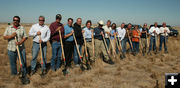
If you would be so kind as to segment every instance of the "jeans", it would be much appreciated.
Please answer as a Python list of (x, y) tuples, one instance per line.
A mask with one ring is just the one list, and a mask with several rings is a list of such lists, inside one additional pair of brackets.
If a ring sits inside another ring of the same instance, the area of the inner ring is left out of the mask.
[(153, 51), (156, 50), (156, 39), (158, 39), (154, 37), (156, 36), (151, 36), (150, 41), (149, 52), (152, 50), (152, 46), (153, 47)]
[(61, 62), (61, 58), (62, 50), (60, 42), (54, 41), (54, 43), (53, 41), (51, 45), (52, 47), (52, 52), (51, 65), (51, 69), (54, 70), (61, 68), (60, 67)]
[(162, 45), (164, 42), (164, 50), (167, 51), (167, 48), (166, 43), (168, 39), (168, 37), (162, 36), (160, 36), (160, 42), (159, 51), (163, 50), (162, 49)]
[(79, 50), (81, 55), (82, 55), (82, 45), (80, 45), (78, 44), (76, 48), (76, 44), (74, 47), (74, 51), (73, 55), (74, 63), (76, 64), (80, 64), (80, 59), (79, 55), (77, 51), (77, 47), (78, 47)]
[[(16, 75), (17, 73), (17, 66), (16, 68), (17, 61), (16, 63), (17, 59), (17, 56), (19, 58), (18, 55), (17, 51), (9, 51), (8, 49), (8, 55), (10, 63), (11, 71), (11, 75)], [(26, 54), (25, 49), (19, 49), (20, 53), (22, 66), (21, 71), (23, 76), (26, 75)], [(18, 62), (19, 60), (18, 58)]]
[(64, 49), (66, 62), (64, 63), (66, 63), (65, 67), (71, 66), (72, 56), (74, 48), (74, 41), (65, 41), (64, 45)]
[(132, 42), (133, 46), (133, 51), (137, 53), (139, 52), (139, 42)]
[(109, 50), (110, 42), (109, 38), (105, 38), (107, 46), (107, 47)]
[(124, 38), (122, 41), (122, 47), (123, 53), (126, 53), (126, 42), (128, 42), (132, 53), (133, 50), (132, 47), (130, 43), (129, 38)]
[[(37, 58), (40, 48), (40, 47), (39, 43), (33, 42), (32, 53), (32, 57), (31, 66), (31, 70), (35, 70), (37, 62)], [(43, 61), (42, 70), (45, 70), (46, 68), (46, 56), (47, 48), (47, 44), (45, 43), (43, 43), (41, 44), (42, 48), (42, 57)]]

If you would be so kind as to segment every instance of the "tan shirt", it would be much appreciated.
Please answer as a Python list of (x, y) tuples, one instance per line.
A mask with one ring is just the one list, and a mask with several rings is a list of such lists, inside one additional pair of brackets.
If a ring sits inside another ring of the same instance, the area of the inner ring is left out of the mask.
[[(103, 26), (104, 31), (107, 32), (111, 33), (109, 32), (112, 30), (110, 26), (109, 28), (106, 24), (105, 26)], [(105, 38), (108, 38), (108, 34), (106, 33), (105, 34)]]
[[(22, 39), (27, 37), (26, 31), (25, 30), (23, 26), (19, 26), (16, 30), (13, 26), (12, 24), (11, 26), (7, 27), (4, 33), (4, 36), (8, 36), (12, 35), (13, 32), (16, 32), (17, 33), (17, 37), (16, 35), (17, 38), (17, 40), (19, 43)], [(8, 41), (8, 45), (7, 49), (11, 51), (16, 51), (16, 44), (15, 39), (9, 39)], [(18, 47), (22, 49), (23, 48), (25, 48), (24, 43), (23, 43)]]

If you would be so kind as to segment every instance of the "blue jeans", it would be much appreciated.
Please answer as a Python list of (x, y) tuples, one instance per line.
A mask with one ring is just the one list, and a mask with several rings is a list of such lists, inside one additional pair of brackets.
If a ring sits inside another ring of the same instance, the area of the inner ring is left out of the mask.
[(130, 43), (129, 38), (124, 38), (122, 41), (122, 45), (123, 53), (126, 53), (126, 43), (127, 41), (130, 47), (131, 53), (133, 51), (132, 47)]
[[(37, 58), (40, 48), (40, 47), (39, 43), (33, 42), (32, 53), (32, 57), (31, 66), (31, 70), (35, 70), (37, 62)], [(42, 70), (45, 70), (46, 68), (46, 58), (47, 44), (45, 43), (43, 43), (41, 44), (42, 48), (42, 52), (43, 56), (42, 54), (43, 60)]]
[[(16, 68), (17, 61), (16, 63), (17, 59), (17, 56), (19, 59), (17, 51), (9, 51), (8, 49), (8, 55), (10, 63), (11, 71), (11, 75), (16, 75), (17, 73), (17, 66)], [(22, 70), (22, 75), (26, 75), (26, 54), (25, 49), (19, 49), (20, 51), (21, 61), (22, 65), (21, 72)]]
[(167, 48), (166, 43), (168, 39), (168, 37), (162, 36), (160, 36), (160, 42), (159, 51), (163, 50), (162, 49), (162, 45), (164, 42), (164, 50), (167, 51)]
[[(80, 58), (77, 51), (76, 44), (74, 47), (74, 51), (73, 56), (75, 65), (76, 64), (80, 64)], [(82, 45), (78, 45), (80, 44), (77, 45), (81, 55), (82, 55)]]
[(132, 42), (133, 46), (133, 48), (134, 52), (138, 53), (139, 51), (139, 42)]
[[(60, 42), (57, 42), (57, 41), (52, 42), (51, 46), (52, 46), (52, 58), (51, 58), (51, 69), (55, 71), (55, 69), (59, 69), (60, 68), (60, 64), (61, 64), (61, 54), (62, 54), (62, 49), (60, 44)], [(57, 60), (56, 59), (57, 59)], [(56, 62), (57, 61), (57, 62)]]
[(156, 36), (151, 36), (150, 41), (149, 52), (152, 50), (152, 46), (153, 47), (153, 51), (156, 50), (156, 39), (158, 39), (154, 37)]
[(107, 47), (109, 50), (110, 42), (109, 38), (105, 38), (107, 46)]

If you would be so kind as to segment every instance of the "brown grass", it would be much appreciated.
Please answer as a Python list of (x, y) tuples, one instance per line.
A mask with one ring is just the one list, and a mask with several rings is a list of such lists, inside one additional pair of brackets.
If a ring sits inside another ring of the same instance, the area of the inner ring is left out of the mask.
[[(69, 75), (64, 77), (61, 71), (63, 67), (59, 70), (55, 72), (49, 71), (46, 77), (42, 78), (39, 76), (40, 70), (34, 75), (30, 77), (31, 83), (27, 85), (21, 85), (18, 77), (11, 77), (10, 74), (10, 69), (9, 60), (7, 54), (7, 43), (8, 42), (3, 39), (3, 34), (5, 29), (8, 25), (4, 24), (0, 24), (0, 49), (1, 47), (0, 54), (1, 59), (0, 62), (0, 88), (55, 88), (153, 88), (156, 86), (156, 82), (158, 79), (159, 88), (164, 88), (165, 79), (164, 77), (165, 73), (172, 72), (180, 72), (180, 63), (179, 65), (180, 59), (180, 45), (179, 47), (180, 41), (180, 37), (175, 38), (173, 37), (169, 38), (168, 46), (169, 52), (168, 54), (164, 54), (163, 52), (157, 55), (148, 56), (144, 56), (140, 55), (134, 56), (130, 54), (128, 54), (126, 59), (122, 60), (118, 59), (112, 59), (114, 60), (116, 64), (114, 65), (109, 65), (103, 62), (101, 58), (97, 59), (91, 70), (82, 72), (80, 68), (76, 68), (70, 69), (70, 73)], [(31, 52), (32, 46), (32, 38), (29, 38), (25, 43), (26, 47), (27, 63), (28, 66), (30, 66), (30, 62), (32, 58)], [(47, 57), (47, 62), (50, 62), (51, 56), (51, 48), (49, 43), (48, 42)], [(27, 24), (23, 24), (25, 28), (27, 33), (28, 33), (31, 26)], [(38, 61), (40, 60), (39, 58)]]

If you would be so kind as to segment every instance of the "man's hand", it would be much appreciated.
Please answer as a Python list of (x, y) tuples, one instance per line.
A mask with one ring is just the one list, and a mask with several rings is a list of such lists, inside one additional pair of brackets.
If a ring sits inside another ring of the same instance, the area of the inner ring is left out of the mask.
[(152, 32), (156, 34), (156, 31), (155, 30)]
[(86, 31), (82, 30), (82, 34), (83, 33)]
[(58, 33), (59, 31), (62, 27), (63, 26), (59, 26), (56, 30)]
[(39, 40), (39, 43), (43, 43), (43, 41), (41, 40)]
[(16, 31), (15, 33), (14, 31), (11, 36), (13, 38), (17, 35)]
[(71, 32), (73, 35), (74, 31), (74, 30), (72, 30)]
[(21, 45), (23, 43), (19, 42), (16, 42), (16, 45)]
[(164, 30), (164, 33), (167, 33), (167, 30)]
[(103, 32), (99, 33), (104, 37), (104, 33)]
[(38, 30), (37, 35), (41, 35), (41, 32), (39, 31)]

